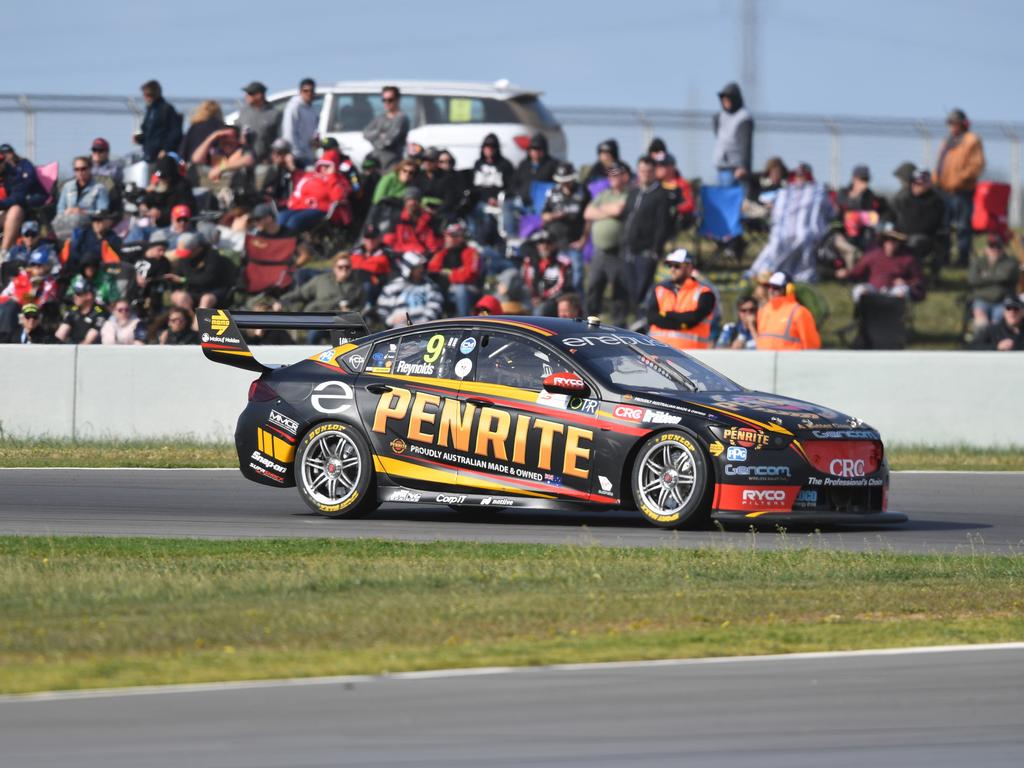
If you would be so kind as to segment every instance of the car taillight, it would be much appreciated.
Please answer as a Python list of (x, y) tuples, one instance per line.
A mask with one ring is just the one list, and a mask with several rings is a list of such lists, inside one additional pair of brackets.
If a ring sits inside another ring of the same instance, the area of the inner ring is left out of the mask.
[(277, 399), (278, 396), (272, 387), (261, 379), (257, 379), (251, 383), (248, 394), (248, 400), (251, 402), (262, 402)]
[(527, 150), (530, 142), (530, 136), (526, 135), (517, 135), (513, 137), (514, 143), (522, 150)]

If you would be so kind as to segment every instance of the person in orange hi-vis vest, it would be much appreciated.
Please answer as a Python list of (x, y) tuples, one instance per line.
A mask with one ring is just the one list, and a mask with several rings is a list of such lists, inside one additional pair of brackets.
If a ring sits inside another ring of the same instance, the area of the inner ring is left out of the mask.
[(693, 277), (694, 259), (685, 249), (677, 249), (667, 256), (665, 261), (670, 271), (670, 278), (655, 287), (649, 300), (647, 317), (650, 324), (649, 336), (678, 349), (704, 349), (713, 347), (711, 324), (712, 315), (715, 305), (715, 296), (711, 289)]
[(794, 289), (787, 275), (782, 272), (776, 272), (771, 275), (766, 284), (768, 299), (767, 303), (759, 309), (757, 320), (757, 350), (793, 350), (820, 349), (821, 342), (814, 318), (809, 310), (797, 302)]

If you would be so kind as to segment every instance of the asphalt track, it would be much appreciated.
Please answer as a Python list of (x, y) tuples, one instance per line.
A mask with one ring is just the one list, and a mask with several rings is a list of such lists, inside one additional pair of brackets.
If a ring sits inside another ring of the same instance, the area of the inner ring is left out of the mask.
[(490, 766), (711, 766), (715, 768), (860, 768), (864, 766), (1017, 768), (1024, 763), (1024, 647), (1004, 648), (755, 658), (446, 673), (339, 680), (300, 681), (78, 697), (0, 698), (0, 740), (3, 764), (12, 766), (102, 768), (238, 766), (248, 768), (276, 766)]
[(892, 527), (831, 529), (822, 532), (790, 531), (783, 535), (771, 528), (754, 534), (744, 530), (682, 532), (657, 530), (642, 520), (638, 513), (458, 512), (445, 507), (387, 504), (367, 520), (333, 520), (311, 515), (294, 489), (274, 489), (250, 483), (234, 470), (170, 470), (0, 469), (0, 534), (144, 536), (213, 538), (304, 537), (382, 538), (411, 541), (456, 540), (558, 544), (570, 543), (633, 546), (734, 546), (774, 548), (806, 543), (844, 550), (888, 550), (904, 552), (961, 552), (1020, 553), (1024, 548), (1024, 472), (944, 473), (896, 472), (891, 480), (890, 507), (910, 515), (907, 523)]

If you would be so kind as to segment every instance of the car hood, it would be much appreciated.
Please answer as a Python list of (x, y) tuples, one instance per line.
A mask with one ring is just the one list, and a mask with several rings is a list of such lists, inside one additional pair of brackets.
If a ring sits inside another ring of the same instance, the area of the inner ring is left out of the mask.
[(880, 439), (877, 431), (862, 421), (833, 409), (804, 401), (764, 392), (743, 391), (741, 392), (661, 393), (649, 395), (625, 394), (622, 399), (626, 403), (633, 402), (684, 409), (691, 413), (703, 411), (708, 416), (722, 420), (724, 424), (741, 424), (760, 427), (770, 432), (817, 439)]

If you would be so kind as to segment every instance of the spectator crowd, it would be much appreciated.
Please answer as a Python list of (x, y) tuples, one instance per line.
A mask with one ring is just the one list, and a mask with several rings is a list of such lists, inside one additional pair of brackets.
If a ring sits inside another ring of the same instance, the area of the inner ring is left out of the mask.
[[(1021, 268), (1004, 221), (986, 227), (983, 253), (972, 255), (974, 201), (985, 165), (984, 149), (962, 110), (953, 110), (934, 170), (905, 163), (894, 171), (902, 187), (890, 201), (873, 191), (869, 167), (856, 165), (848, 186), (832, 191), (816, 180), (810, 165), (771, 158), (760, 171), (753, 167), (755, 121), (734, 82), (722, 89), (713, 125), (715, 177), (703, 199), (733, 210), (741, 226), (700, 233), (712, 241), (714, 257), (737, 262), (759, 241), (735, 310), (735, 322), (725, 323), (720, 290), (701, 270), (702, 260), (677, 245), (678, 236), (700, 222), (695, 185), (684, 177), (664, 140), (656, 138), (636, 161), (626, 163), (614, 138), (599, 143), (593, 162), (583, 169), (551, 154), (543, 132), (530, 137), (524, 160), (513, 166), (496, 135), (486, 135), (473, 168), (457, 169), (451, 151), (408, 143), (410, 124), (394, 85), (381, 91), (382, 110), (363, 131), (373, 150), (357, 165), (331, 137), (320, 137), (315, 81), (306, 78), (282, 110), (270, 105), (263, 83), (248, 83), (237, 119), (228, 125), (217, 101), (202, 102), (186, 122), (153, 80), (141, 87), (146, 110), (135, 140), (139, 155), (133, 164), (111, 157), (109, 141), (99, 137), (71, 164), (72, 178), (48, 188), (41, 173), (10, 144), (0, 144), (0, 343), (196, 344), (195, 307), (245, 308), (266, 311), (358, 311), (376, 328), (471, 314), (529, 314), (570, 317), (608, 313), (613, 324), (641, 329), (677, 348), (812, 349), (820, 347), (820, 309), (813, 283), (823, 279), (850, 283), (858, 347), (899, 346), (898, 331), (912, 304), (924, 301), (942, 266), (952, 263), (967, 267), (970, 296), (964, 312), (972, 347), (1022, 350)], [(251, 343), (291, 343), (291, 335), (247, 330)]]

